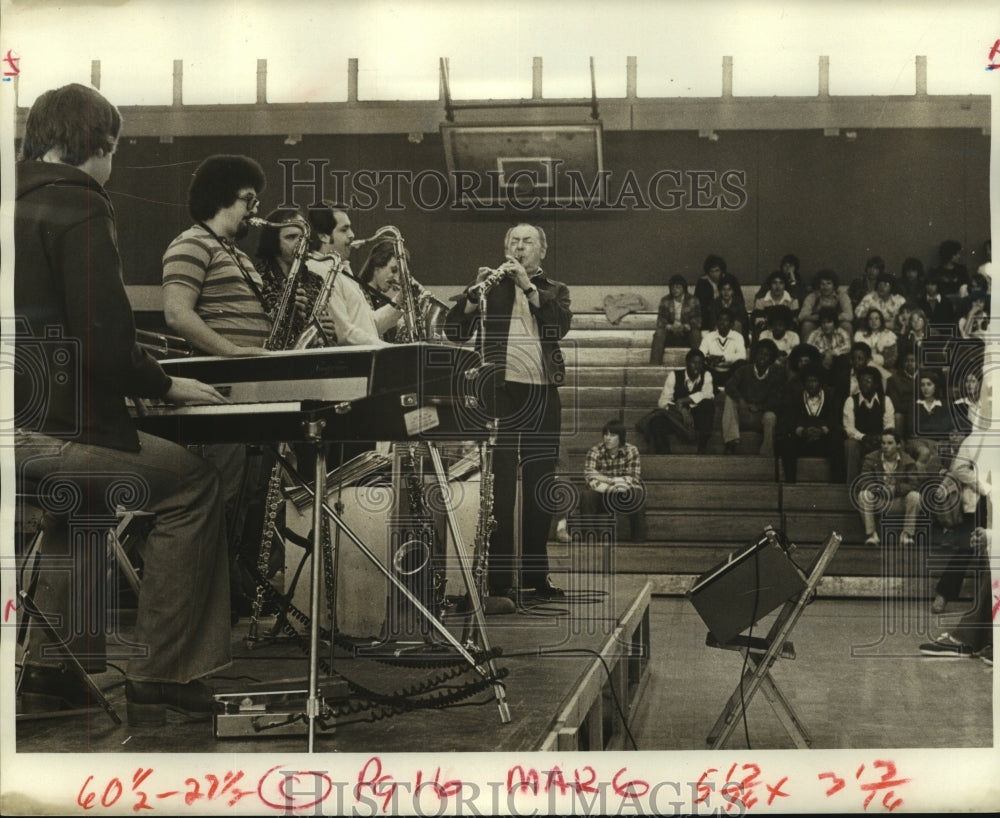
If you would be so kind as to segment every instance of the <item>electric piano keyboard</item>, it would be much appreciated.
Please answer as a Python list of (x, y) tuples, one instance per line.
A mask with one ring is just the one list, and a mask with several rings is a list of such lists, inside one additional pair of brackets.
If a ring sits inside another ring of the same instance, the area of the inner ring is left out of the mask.
[(447, 344), (421, 342), (384, 346), (355, 346), (283, 351), (237, 358), (210, 356), (159, 361), (167, 375), (193, 378), (212, 385), (230, 400), (230, 404), (177, 406), (140, 404), (131, 410), (138, 429), (179, 443), (282, 442), (310, 439), (307, 430), (312, 422), (321, 422), (320, 436), (327, 441), (446, 440), (482, 438), (487, 419), (474, 397), (476, 380), (466, 376), (479, 362), (473, 350)]

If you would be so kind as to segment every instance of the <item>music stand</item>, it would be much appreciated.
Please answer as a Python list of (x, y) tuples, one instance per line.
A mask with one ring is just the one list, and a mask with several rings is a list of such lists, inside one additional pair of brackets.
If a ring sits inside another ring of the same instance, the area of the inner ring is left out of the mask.
[(795, 659), (793, 643), (786, 641), (805, 609), (815, 596), (815, 592), (840, 544), (843, 537), (831, 531), (807, 573), (804, 588), (784, 604), (765, 637), (734, 636), (721, 643), (710, 633), (705, 641), (709, 647), (738, 651), (744, 654), (747, 668), (705, 740), (712, 749), (721, 749), (744, 716), (747, 708), (758, 690), (762, 690), (780, 722), (799, 749), (810, 748), (812, 740), (770, 674), (770, 669), (778, 658)]

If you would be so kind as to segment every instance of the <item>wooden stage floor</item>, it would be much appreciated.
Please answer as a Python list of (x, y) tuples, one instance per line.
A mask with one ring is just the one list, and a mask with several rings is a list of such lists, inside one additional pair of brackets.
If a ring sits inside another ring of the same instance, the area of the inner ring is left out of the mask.
[[(447, 694), (457, 685), (477, 677), (466, 662), (441, 667), (415, 667), (381, 659), (360, 658), (338, 648), (332, 665), (336, 675), (386, 697), (373, 706), (336, 718), (335, 730), (315, 730), (316, 752), (455, 752), (630, 749), (630, 735), (625, 727), (641, 698), (648, 671), (650, 585), (640, 578), (607, 579), (593, 575), (560, 575), (557, 580), (567, 589), (567, 599), (520, 609), (516, 614), (486, 617), (486, 632), (491, 646), (503, 650), (495, 665), (507, 671), (503, 682), (512, 720), (504, 725), (493, 691), (489, 687), (447, 707), (407, 710), (406, 697), (392, 698), (395, 693), (437, 680), (436, 692), (418, 694), (419, 698)], [(221, 728), (236, 735), (217, 739), (210, 722), (194, 722), (168, 712), (167, 727), (130, 729), (126, 723), (123, 677), (116, 668), (94, 677), (124, 722), (118, 726), (99, 708), (77, 715), (17, 719), (17, 752), (118, 753), (170, 752), (201, 753), (304, 752), (308, 733), (301, 722), (290, 735), (253, 735), (250, 717), (235, 719)], [(249, 623), (244, 618), (234, 628), (234, 664), (210, 680), (218, 693), (238, 693), (271, 688), (277, 680), (308, 680), (309, 664), (304, 640), (261, 640), (250, 650), (245, 642)], [(336, 702), (372, 703), (372, 697), (350, 692), (342, 680), (331, 684)], [(449, 631), (461, 637), (461, 625), (455, 622)], [(321, 646), (320, 655), (328, 659), (329, 649)], [(293, 702), (289, 711), (304, 709)]]

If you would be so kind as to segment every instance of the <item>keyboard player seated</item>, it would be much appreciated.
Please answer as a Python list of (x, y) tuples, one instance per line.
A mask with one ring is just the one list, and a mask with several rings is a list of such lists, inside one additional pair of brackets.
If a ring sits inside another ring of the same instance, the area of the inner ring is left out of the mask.
[[(68, 672), (67, 650), (90, 673), (101, 673), (107, 665), (103, 588), (91, 580), (104, 574), (91, 549), (83, 547), (73, 528), (114, 514), (116, 502), (137, 503), (155, 516), (141, 553), (145, 564), (131, 644), (146, 648), (129, 659), (124, 687), (130, 728), (164, 726), (167, 708), (205, 717), (215, 708), (212, 692), (201, 680), (224, 669), (231, 661), (226, 559), (218, 476), (205, 462), (173, 443), (136, 430), (126, 408), (125, 396), (163, 398), (172, 403), (222, 403), (224, 399), (211, 387), (187, 378), (168, 377), (159, 364), (136, 344), (132, 313), (124, 287), (112, 205), (104, 186), (109, 179), (123, 121), (117, 109), (94, 89), (75, 84), (41, 93), (28, 114), (17, 172), (17, 198), (14, 211), (14, 309), (25, 325), (14, 348), (15, 452), (19, 490), (38, 490), (39, 501), (55, 513), (46, 515), (43, 557), (33, 594), (35, 607), (51, 617), (62, 645), (31, 624), (20, 689), (23, 711), (69, 709), (96, 704), (83, 678)], [(61, 365), (50, 373), (38, 351), (52, 350), (56, 338), (67, 342), (55, 348), (78, 365)], [(75, 568), (58, 567), (69, 559)], [(48, 398), (40, 412), (39, 396)]]

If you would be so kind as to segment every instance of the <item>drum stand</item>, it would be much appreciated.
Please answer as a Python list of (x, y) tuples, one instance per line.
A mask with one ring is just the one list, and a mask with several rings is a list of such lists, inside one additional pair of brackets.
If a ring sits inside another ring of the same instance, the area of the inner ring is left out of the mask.
[(460, 545), (462, 537), (448, 491), (448, 481), (439, 452), (433, 443), (427, 443), (436, 478), (442, 490), (449, 527), (458, 562), (472, 605), (472, 613), (485, 658), (479, 662), (467, 649), (350, 528), (326, 502), (326, 443), (322, 436), (325, 420), (304, 422), (306, 440), (314, 445), (316, 453), (314, 483), (312, 489), (299, 477), (296, 471), (280, 453), (276, 456), (286, 472), (312, 499), (313, 565), (311, 575), (308, 697), (305, 714), (308, 720), (308, 752), (314, 752), (315, 721), (321, 714), (318, 669), (320, 597), (321, 593), (322, 525), (325, 514), (375, 567), (473, 668), (484, 679), (491, 680), (502, 723), (510, 723), (511, 716), (503, 685), (499, 680), (486, 630), (484, 613), (473, 576), (471, 561)]

